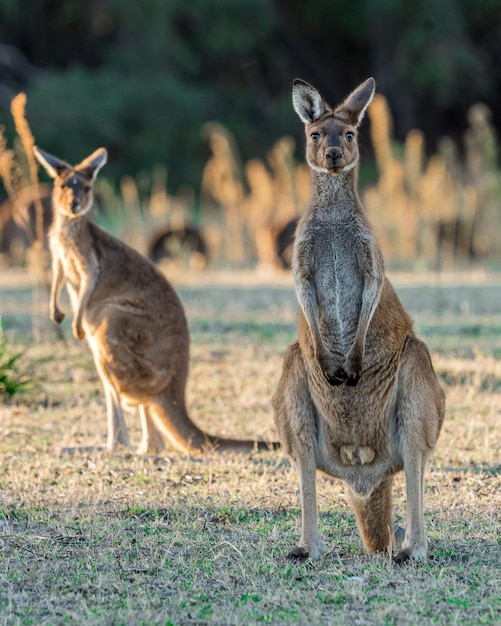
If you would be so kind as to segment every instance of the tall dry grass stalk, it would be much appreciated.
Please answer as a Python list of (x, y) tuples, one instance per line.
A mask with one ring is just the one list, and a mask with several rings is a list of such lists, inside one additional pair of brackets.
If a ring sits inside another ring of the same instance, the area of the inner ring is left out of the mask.
[[(294, 159), (295, 142), (291, 136), (284, 136), (276, 141), (267, 154), (268, 167), (260, 161), (261, 174), (259, 178), (253, 177), (251, 168), (246, 168), (247, 179), (249, 183), (249, 193), (247, 199), (248, 209), (245, 213), (249, 231), (254, 234), (255, 250), (259, 266), (264, 269), (276, 268), (278, 264), (277, 250), (277, 237), (281, 229), (291, 220), (297, 217), (302, 207), (300, 203), (302, 195), (297, 184), (303, 182), (302, 178), (297, 176), (297, 170)], [(267, 200), (266, 204), (262, 202), (263, 190), (266, 190)]]
[(294, 140), (288, 136), (280, 138), (267, 154), (267, 163), (259, 159), (251, 159), (242, 167), (234, 141), (230, 133), (219, 124), (211, 123), (205, 127), (210, 141), (212, 154), (203, 172), (201, 209), (203, 231), (210, 249), (210, 256), (213, 260), (232, 263), (248, 263), (256, 259), (260, 267), (269, 268), (278, 266), (276, 238), (278, 233), (290, 220), (295, 219), (304, 207), (309, 196), (310, 181), (307, 167), (303, 165), (296, 166), (294, 158)]
[(249, 187), (249, 192), (244, 202), (244, 209), (250, 237), (254, 244), (254, 250), (261, 265), (266, 266), (272, 266), (275, 262), (275, 253), (273, 237), (271, 228), (273, 211), (275, 204), (274, 182), (272, 175), (261, 160), (255, 158), (248, 161), (245, 166), (245, 174)]
[(144, 213), (153, 224), (154, 228), (160, 228), (164, 229), (168, 227), (172, 230), (182, 231), (191, 221), (191, 216), (192, 210), (196, 203), (193, 189), (189, 186), (185, 185), (180, 188), (176, 195), (169, 194), (167, 190), (167, 168), (162, 166), (155, 169), (152, 179), (150, 192), (145, 201), (145, 209)]
[(377, 165), (380, 172), (384, 172), (393, 157), (391, 141), (392, 137), (392, 129), (393, 125), (390, 110), (386, 98), (380, 94), (376, 94), (368, 110), (368, 116), (370, 120), (370, 134)]
[(232, 136), (220, 123), (211, 122), (204, 125), (204, 132), (208, 139), (212, 154), (205, 166), (203, 173), (201, 191), (201, 205), (209, 244), (212, 250), (212, 258), (221, 261), (226, 261), (239, 265), (245, 262), (249, 255), (245, 225), (245, 217), (243, 213), (244, 187), (239, 155)]
[(464, 141), (466, 149), (466, 170), (468, 178), (476, 191), (477, 209), (474, 219), (473, 234), (474, 243), (484, 254), (492, 254), (498, 258), (501, 256), (501, 212), (499, 208), (501, 200), (501, 175), (498, 162), (497, 138), (491, 122), (491, 112), (485, 104), (477, 103), (470, 108), (468, 116), (469, 127), (465, 134)]
[(125, 218), (122, 224), (122, 230), (121, 237), (125, 239), (131, 246), (142, 254), (146, 254), (147, 244), (144, 222), (142, 218), (142, 210), (140, 196), (136, 182), (134, 178), (130, 176), (123, 176), (120, 181), (120, 189)]
[(394, 155), (392, 143), (392, 122), (391, 113), (386, 100), (381, 94), (377, 94), (367, 111), (370, 121), (370, 133), (377, 165), (380, 175), (377, 184), (365, 191), (364, 200), (375, 227), (381, 245), (386, 258), (404, 260), (415, 257), (416, 251), (416, 215), (411, 206), (413, 199), (406, 193), (406, 179), (416, 174), (415, 170), (418, 165), (419, 157), (418, 152), (419, 146), (415, 137), (408, 138), (408, 151), (410, 158), (406, 169), (405, 162)]
[(35, 207), (35, 238), (27, 253), (27, 263), (32, 279), (33, 305), (32, 314), (33, 335), (36, 342), (41, 342), (43, 330), (43, 339), (49, 342), (48, 304), (49, 296), (48, 270), (50, 263), (49, 252), (44, 248), (44, 236), (43, 209), (41, 201), (38, 174), (38, 167), (34, 156), (33, 149), (35, 142), (25, 115), (26, 104), (27, 100), (25, 93), (21, 92), (11, 101), (11, 113), (13, 117), (16, 130), (20, 138), (25, 154), (29, 172), (29, 179), (34, 191), (33, 199)]
[(16, 194), (15, 188), (17, 176), (16, 177), (17, 167), (13, 150), (8, 149), (6, 139), (4, 135), (5, 127), (0, 125), (0, 177), (10, 202), (4, 204), (0, 213), (0, 237), (3, 237), (4, 226), (11, 217), (12, 206), (14, 205)]
[(411, 129), (406, 138), (402, 157), (397, 155), (393, 145), (391, 112), (383, 95), (378, 94), (368, 110), (371, 126), (371, 138), (380, 175), (376, 184), (365, 190), (364, 200), (370, 214), (386, 257), (391, 264), (402, 265), (418, 264), (429, 269), (451, 269), (468, 265), (470, 255), (496, 254), (498, 258), (501, 252), (501, 217), (497, 208), (501, 198), (500, 177), (498, 168), (495, 136), (490, 122), (489, 111), (485, 105), (475, 105), (469, 112), (470, 127), (465, 136), (466, 158), (464, 165), (460, 163), (454, 143), (448, 137), (441, 140), (438, 153), (426, 159), (423, 133)]
[(192, 251), (189, 246), (182, 243), (182, 233), (192, 226), (193, 210), (196, 205), (194, 190), (188, 186), (180, 187), (176, 195), (169, 194), (167, 189), (168, 171), (164, 165), (156, 166), (151, 176), (144, 172), (136, 178), (126, 175), (119, 180), (119, 193), (105, 178), (96, 180), (96, 196), (110, 219), (112, 231), (121, 239), (144, 256), (148, 254), (153, 243), (162, 235), (169, 231), (177, 233), (180, 241), (171, 239), (172, 248), (168, 250), (171, 256), (170, 261), (181, 268), (192, 267), (200, 268), (205, 266), (205, 257)]
[(21, 140), (25, 153), (28, 165), (30, 181), (32, 185), (37, 192), (34, 197), (36, 212), (36, 240), (33, 245), (39, 248), (43, 247), (43, 240), (44, 236), (43, 225), (43, 209), (40, 196), (38, 174), (38, 166), (33, 151), (35, 143), (31, 130), (25, 116), (25, 112), (27, 99), (24, 92), (20, 92), (11, 102), (11, 111), (15, 124), (16, 130)]
[(14, 151), (7, 147), (7, 141), (4, 134), (5, 128), (4, 126), (0, 125), (0, 178), (1, 178), (6, 192), (10, 200), (14, 202), (17, 192), (19, 189), (19, 169), (15, 159)]
[(423, 134), (420, 130), (414, 129), (407, 134), (404, 147), (404, 170), (405, 182), (409, 195), (414, 198), (417, 197), (419, 184), (423, 172), (425, 156), (424, 151), (424, 138)]
[(168, 173), (167, 168), (162, 166), (155, 169), (152, 180), (151, 189), (147, 203), (147, 211), (150, 217), (155, 220), (164, 220), (168, 217), (171, 206), (171, 199), (167, 191)]

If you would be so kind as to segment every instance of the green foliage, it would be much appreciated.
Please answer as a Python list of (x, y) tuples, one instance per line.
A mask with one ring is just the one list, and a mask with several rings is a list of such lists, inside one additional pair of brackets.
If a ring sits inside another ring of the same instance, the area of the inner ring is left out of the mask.
[(176, 185), (187, 183), (198, 186), (208, 154), (207, 143), (201, 132), (203, 124), (212, 119), (223, 120), (230, 130), (242, 128), (242, 120), (248, 126), (256, 118), (259, 98), (251, 95), (245, 64), (259, 65), (266, 49), (268, 36), (273, 20), (271, 6), (266, 0), (238, 3), (227, 0), (198, 0), (190, 4), (157, 0), (148, 3), (148, 11), (139, 3), (110, 2), (108, 17), (118, 38), (112, 45), (104, 47), (103, 62), (98, 68), (85, 68), (77, 64), (50, 72), (28, 90), (28, 117), (38, 144), (74, 163), (99, 145), (105, 145), (112, 155), (106, 173), (113, 178), (126, 172), (133, 175), (142, 170), (151, 170), (159, 162), (169, 166), (169, 179)]
[[(173, 78), (157, 72), (151, 74), (146, 84), (140, 74), (132, 74), (127, 77), (113, 69), (96, 74), (80, 67), (54, 76), (39, 85), (30, 95), (29, 116), (38, 144), (63, 157), (70, 162), (78, 162), (98, 146), (106, 146), (112, 156), (106, 168), (106, 175), (116, 179), (120, 173), (136, 173), (143, 169), (150, 170), (158, 163), (167, 162), (171, 163), (171, 174), (175, 180), (192, 180), (200, 172), (206, 155), (199, 127), (194, 118), (204, 102), (203, 95), (197, 87), (179, 83)], [(178, 155), (179, 150), (193, 156), (193, 162)], [(50, 106), (51, 100), (57, 102), (59, 106)]]
[(0, 318), (0, 397), (5, 395), (10, 398), (19, 392), (24, 390), (29, 386), (30, 382), (29, 378), (20, 371), (18, 361), (23, 353), (11, 353), (4, 334)]

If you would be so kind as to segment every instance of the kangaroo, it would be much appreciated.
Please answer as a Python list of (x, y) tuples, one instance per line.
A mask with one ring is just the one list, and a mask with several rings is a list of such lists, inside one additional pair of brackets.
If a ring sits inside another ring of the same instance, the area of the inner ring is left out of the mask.
[(272, 447), (264, 442), (220, 438), (209, 435), (197, 427), (189, 417), (185, 403), (185, 391), (189, 359), (189, 333), (182, 305), (172, 286), (150, 261), (90, 221), (94, 200), (94, 183), (97, 173), (107, 160), (107, 151), (101, 147), (75, 167), (35, 147), (35, 156), (54, 181), (52, 198), (54, 217), (49, 236), (53, 274), (50, 301), (50, 316), (58, 325), (65, 319), (58, 302), (62, 288), (66, 282), (74, 315), (72, 325), (73, 335), (80, 340), (86, 337), (105, 391), (108, 431), (107, 448), (112, 451), (119, 443), (129, 447), (129, 439), (120, 402), (139, 408), (142, 425), (142, 439), (138, 453), (160, 452), (167, 443), (181, 451), (191, 454), (213, 449), (247, 451)]
[[(297, 226), (293, 255), (293, 273), (299, 306), (298, 321), (298, 340), (289, 347), (284, 358), (282, 374), (273, 397), (275, 420), (281, 442), (294, 463), (299, 479), (302, 510), (302, 530), (299, 545), (286, 556), (292, 560), (319, 559), (325, 547), (319, 534), (316, 498), (316, 469), (344, 480), (365, 547), (371, 552), (389, 552), (397, 564), (426, 556), (427, 542), (423, 524), (424, 473), (426, 464), (437, 440), (444, 416), (445, 398), (435, 374), (427, 347), (413, 333), (413, 324), (385, 275), (383, 258), (357, 193), (357, 175), (359, 159), (357, 131), (375, 92), (375, 80), (370, 78), (359, 86), (337, 108), (331, 108), (315, 88), (298, 78), (293, 82), (293, 107), (304, 124), (306, 137), (306, 158), (310, 168), (312, 188), (310, 201)], [(392, 493), (393, 475), (403, 469), (405, 474), (407, 499), (407, 528), (394, 530)]]

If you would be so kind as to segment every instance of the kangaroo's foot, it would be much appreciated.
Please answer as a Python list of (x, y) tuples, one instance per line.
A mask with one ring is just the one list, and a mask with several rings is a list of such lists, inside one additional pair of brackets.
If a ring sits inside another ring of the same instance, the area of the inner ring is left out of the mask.
[(318, 533), (308, 541), (300, 540), (300, 545), (296, 547), (286, 555), (286, 559), (295, 562), (303, 562), (309, 559), (312, 560), (317, 560), (321, 557), (325, 550), (324, 544)]
[(403, 543), (393, 559), (394, 563), (399, 566), (406, 565), (413, 561), (426, 558), (427, 552), (427, 540), (425, 536), (419, 541), (410, 543), (405, 540), (405, 532), (403, 529), (399, 529), (403, 538)]
[(304, 562), (309, 559), (309, 553), (305, 549), (300, 547), (297, 547), (292, 550), (286, 555), (286, 559), (297, 563)]
[(401, 551), (397, 553), (395, 557), (393, 559), (394, 564), (397, 566), (402, 566), (409, 565), (413, 558), (412, 554), (407, 550), (401, 550)]

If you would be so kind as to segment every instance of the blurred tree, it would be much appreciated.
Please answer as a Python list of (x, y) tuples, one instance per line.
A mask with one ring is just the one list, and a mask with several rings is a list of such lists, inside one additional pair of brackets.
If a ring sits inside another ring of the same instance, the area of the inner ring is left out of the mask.
[(395, 116), (397, 137), (401, 139), (412, 127), (422, 128), (433, 143), (443, 134), (459, 135), (466, 127), (466, 112), (475, 100), (487, 100), (490, 107), (501, 113), (501, 99), (497, 86), (501, 80), (501, 0), (440, 0), (417, 0), (411, 4), (396, 0), (316, 0), (304, 12), (301, 0), (278, 0), (283, 14), (282, 36), (299, 65), (301, 58), (307, 75), (332, 101), (338, 101), (340, 93), (347, 93), (353, 84), (369, 75), (375, 76), (379, 90), (387, 96)]
[(376, 77), (379, 90), (387, 96), (395, 118), (395, 137), (402, 140), (411, 127), (423, 128), (430, 151), (441, 135), (459, 136), (466, 127), (466, 111), (475, 100), (485, 100), (492, 109), (496, 120), (501, 120), (501, 16), (501, 0), (417, 0), (411, 4), (395, 0), (319, 0), (307, 5), (301, 0), (167, 0), (2, 0), (0, 7), (0, 41), (22, 52), (29, 62), (24, 70), (0, 49), (0, 113), (8, 117), (8, 100), (17, 89), (25, 89), (28, 96), (28, 117), (39, 145), (74, 162), (101, 144), (112, 153), (105, 173), (110, 177), (151, 169), (160, 161), (168, 166), (171, 187), (186, 183), (198, 186), (209, 150), (200, 128), (210, 119), (224, 123), (235, 136), (243, 157), (262, 156), (278, 137), (291, 132), (302, 142), (302, 130), (290, 107), (290, 83), (296, 75), (312, 82), (333, 102), (339, 101), (356, 83), (371, 74)]

